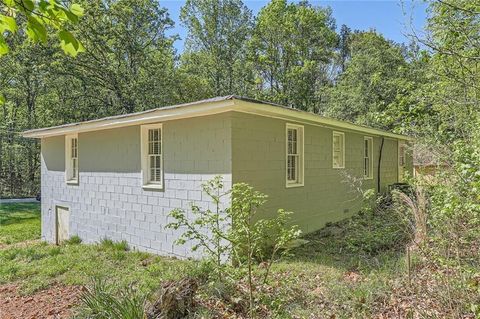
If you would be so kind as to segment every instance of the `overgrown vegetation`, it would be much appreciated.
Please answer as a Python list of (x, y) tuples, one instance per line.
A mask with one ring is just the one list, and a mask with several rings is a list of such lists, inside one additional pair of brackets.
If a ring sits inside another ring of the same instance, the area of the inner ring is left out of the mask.
[[(168, 215), (176, 220), (165, 227), (177, 230), (181, 228), (185, 230), (176, 244), (184, 244), (188, 241), (193, 244), (192, 251), (201, 249), (200, 253), (206, 255), (206, 262), (211, 265), (216, 276), (206, 280), (213, 284), (221, 284), (230, 285), (240, 279), (245, 278), (247, 283), (249, 316), (253, 318), (256, 305), (254, 293), (258, 288), (258, 283), (254, 283), (254, 268), (261, 262), (265, 265), (261, 285), (266, 283), (272, 264), (276, 258), (286, 253), (292, 246), (293, 241), (298, 238), (301, 233), (297, 226), (288, 226), (289, 214), (283, 210), (279, 210), (277, 216), (271, 220), (260, 219), (256, 216), (259, 208), (265, 204), (267, 196), (255, 190), (249, 185), (242, 183), (234, 184), (231, 190), (225, 190), (221, 176), (217, 176), (203, 185), (203, 190), (211, 199), (215, 206), (215, 211), (208, 209), (203, 209), (192, 203), (191, 211), (195, 217), (194, 219), (187, 218), (190, 212), (179, 209), (174, 210)], [(226, 208), (224, 198), (231, 199), (231, 206)]]
[[(265, 266), (259, 258), (253, 262), (251, 279), (255, 287), (254, 300), (254, 316), (279, 318), (302, 317), (318, 314), (327, 317), (355, 318), (424, 316), (430, 314), (440, 317), (474, 316), (478, 311), (478, 257), (475, 246), (464, 245), (460, 255), (449, 257), (433, 238), (433, 223), (429, 214), (428, 238), (422, 245), (412, 246), (416, 228), (411, 226), (414, 215), (408, 205), (399, 210), (395, 197), (376, 201), (354, 217), (328, 226), (317, 232), (304, 237), (307, 243), (291, 250), (289, 254), (272, 263), (269, 280), (264, 284)], [(219, 283), (212, 263), (174, 260), (126, 250), (126, 245), (106, 239), (95, 245), (84, 245), (75, 240), (59, 247), (40, 243), (20, 246), (11, 245), (0, 250), (0, 283), (16, 282), (23, 293), (29, 294), (53, 284), (61, 283), (87, 286), (89, 290), (83, 297), (85, 302), (76, 310), (79, 317), (103, 318), (114, 314), (119, 318), (138, 318), (129, 314), (144, 313), (159, 314), (166, 309), (173, 314), (183, 313), (183, 316), (210, 318), (227, 315), (240, 318), (249, 316), (249, 281), (245, 271), (232, 271)], [(105, 302), (119, 306), (110, 308), (101, 306)], [(405, 247), (411, 247), (408, 259)]]

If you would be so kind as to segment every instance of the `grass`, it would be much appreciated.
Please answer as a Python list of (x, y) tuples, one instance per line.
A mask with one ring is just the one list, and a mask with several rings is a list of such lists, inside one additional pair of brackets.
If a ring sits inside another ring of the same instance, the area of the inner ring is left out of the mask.
[[(375, 232), (385, 220), (378, 220), (375, 225), (360, 225), (366, 216), (360, 216), (337, 225), (333, 225), (315, 234), (307, 236), (308, 244), (294, 251), (292, 255), (273, 266), (270, 283), (271, 291), (259, 292), (258, 298), (278, 317), (288, 318), (292, 315), (307, 317), (313, 313), (343, 314), (347, 317), (364, 316), (369, 314), (370, 305), (387, 292), (389, 288), (385, 283), (390, 278), (404, 272), (403, 256), (400, 252), (383, 247), (370, 237), (360, 236), (353, 230), (368, 227), (368, 232)], [(155, 291), (163, 280), (177, 279), (197, 273), (201, 267), (198, 263), (161, 257), (130, 250), (126, 242), (115, 242), (106, 238), (93, 245), (83, 245), (78, 237), (74, 237), (61, 246), (55, 246), (39, 242), (20, 247), (13, 245), (0, 249), (0, 284), (13, 282), (19, 285), (21, 293), (28, 294), (56, 283), (71, 285), (90, 285), (96, 278), (112, 284), (120, 291), (127, 289), (133, 285), (138, 289), (147, 293)], [(4, 232), (10, 234), (9, 242), (39, 238), (39, 220), (38, 205), (26, 204), (10, 204), (3, 207), (3, 223), (11, 227), (15, 226), (18, 235), (14, 241), (12, 231)], [(363, 279), (355, 282), (345, 276), (350, 273), (354, 273)], [(388, 234), (380, 232), (374, 236), (390, 236), (393, 229), (389, 229)], [(203, 309), (207, 317), (209, 313), (208, 309)], [(262, 269), (256, 269), (260, 276)]]
[(175, 279), (190, 271), (194, 265), (190, 262), (155, 256), (145, 253), (129, 251), (126, 242), (116, 242), (106, 239), (95, 245), (80, 245), (81, 239), (75, 236), (61, 246), (51, 245), (41, 242), (18, 246), (12, 244), (40, 238), (40, 208), (38, 203), (16, 203), (14, 204), (1, 204), (0, 209), (0, 244), (7, 245), (0, 248), (0, 284), (15, 282), (19, 284), (22, 293), (28, 294), (56, 283), (79, 285), (89, 284), (95, 278), (101, 278), (115, 283), (119, 289), (134, 283), (139, 289), (150, 290), (156, 289), (161, 281), (167, 279)]
[(308, 243), (292, 252), (291, 256), (273, 265), (272, 270), (273, 277), (270, 283), (276, 292), (266, 297), (266, 302), (275, 303), (272, 307), (279, 316), (288, 318), (292, 316), (300, 318), (311, 317), (312, 314), (321, 314), (321, 318), (366, 318), (373, 317), (382, 300), (391, 294), (394, 278), (406, 278), (407, 273), (404, 253), (401, 248), (407, 240), (400, 223), (393, 223), (397, 216), (386, 214), (363, 213), (352, 218), (327, 227), (317, 232), (306, 236)]
[(126, 287), (133, 283), (140, 289), (148, 291), (157, 288), (160, 282), (167, 279), (175, 279), (190, 271), (192, 264), (188, 262), (163, 257), (153, 256), (148, 253), (119, 251), (115, 246), (95, 245), (69, 245), (55, 246), (44, 243), (39, 243), (23, 247), (13, 247), (0, 250), (0, 284), (11, 282), (19, 283), (22, 293), (28, 294), (56, 283), (61, 283), (69, 285), (85, 285), (91, 283), (93, 278), (101, 278), (109, 282), (114, 282), (119, 289)]
[[(404, 248), (409, 241), (402, 222), (396, 215), (371, 212), (358, 215), (305, 237), (309, 243), (294, 250), (290, 256), (274, 264), (268, 286), (260, 285), (256, 294), (257, 302), (265, 308), (265, 316), (275, 318), (305, 318), (314, 317), (329, 318), (416, 317), (458, 317), (456, 313), (471, 314), (472, 309), (480, 309), (480, 302), (473, 283), (480, 281), (478, 266), (473, 267), (468, 276), (459, 270), (458, 275), (438, 263), (419, 260), (414, 253), (412, 263), (412, 285), (409, 284)], [(89, 285), (100, 280), (119, 292), (110, 296), (120, 298), (133, 287), (144, 296), (155, 291), (165, 280), (175, 280), (189, 276), (205, 275), (208, 270), (203, 263), (167, 258), (131, 250), (125, 242), (115, 242), (106, 238), (94, 245), (83, 245), (79, 237), (73, 237), (63, 245), (55, 246), (40, 242), (0, 247), (0, 284), (13, 283), (19, 285), (21, 294), (29, 294), (57, 283), (69, 285)], [(10, 204), (2, 207), (2, 214), (0, 234), (11, 243), (38, 238), (39, 234), (39, 221), (38, 206), (30, 204)], [(245, 279), (240, 278), (233, 287), (204, 287), (199, 290), (197, 316), (202, 318), (221, 317), (224, 312), (239, 307), (245, 299)], [(264, 270), (258, 266), (254, 271), (259, 279)], [(451, 283), (442, 279), (444, 274), (450, 274)], [(219, 295), (228, 295), (227, 300)]]
[(36, 203), (13, 203), (11, 204), (0, 204), (0, 245), (7, 245), (29, 240), (40, 239), (40, 204)]

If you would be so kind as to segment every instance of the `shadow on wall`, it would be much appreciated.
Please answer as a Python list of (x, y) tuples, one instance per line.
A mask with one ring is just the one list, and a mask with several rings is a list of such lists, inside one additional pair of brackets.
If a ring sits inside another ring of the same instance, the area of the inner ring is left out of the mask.
[[(231, 174), (231, 148), (229, 136), (230, 132), (229, 127), (225, 124), (228, 119), (217, 118), (211, 117), (195, 118), (168, 122), (164, 123), (163, 141), (164, 165), (164, 173), (185, 174)], [(141, 149), (140, 126), (135, 126), (81, 133), (79, 135), (79, 168), (80, 172), (140, 173), (141, 169)], [(45, 138), (42, 142), (42, 155), (47, 168), (51, 171), (65, 171), (65, 136)]]

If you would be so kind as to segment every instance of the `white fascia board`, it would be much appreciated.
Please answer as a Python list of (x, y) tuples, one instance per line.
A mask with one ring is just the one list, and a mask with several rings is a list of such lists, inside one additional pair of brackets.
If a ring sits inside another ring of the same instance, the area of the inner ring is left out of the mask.
[(346, 131), (351, 131), (370, 135), (387, 137), (400, 140), (413, 141), (414, 138), (377, 129), (367, 127), (325, 117), (308, 112), (290, 108), (277, 106), (266, 104), (262, 104), (236, 100), (236, 106), (235, 110), (241, 112), (254, 114), (291, 121), (301, 123), (326, 127), (334, 129), (340, 129)]
[(226, 112), (233, 110), (234, 100), (224, 100), (216, 102), (207, 102), (199, 104), (187, 105), (162, 109), (158, 109), (148, 112), (144, 112), (135, 114), (118, 116), (107, 118), (83, 122), (48, 128), (37, 129), (23, 132), (23, 136), (29, 138), (41, 138), (93, 131), (136, 125), (149, 124), (179, 119), (210, 115)]

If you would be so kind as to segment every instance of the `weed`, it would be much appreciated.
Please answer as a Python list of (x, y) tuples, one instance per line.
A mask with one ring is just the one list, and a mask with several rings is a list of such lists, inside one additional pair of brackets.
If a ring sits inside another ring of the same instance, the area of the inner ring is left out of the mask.
[(82, 239), (77, 235), (74, 235), (64, 242), (65, 244), (70, 245), (77, 245), (82, 243)]
[(108, 238), (103, 238), (100, 242), (100, 246), (105, 249), (117, 251), (129, 251), (129, 247), (127, 241), (124, 240), (116, 242)]
[(48, 251), (47, 253), (48, 255), (54, 257), (52, 256), (56, 256), (60, 254), (61, 254), (62, 251), (61, 251), (60, 247), (51, 247)]
[(96, 279), (91, 287), (88, 288), (81, 296), (81, 306), (79, 310), (78, 318), (101, 319), (108, 319), (112, 318), (121, 319), (136, 319), (145, 318), (145, 313), (146, 295), (142, 293), (130, 286), (119, 293), (114, 291), (114, 287), (107, 285), (105, 281)]

